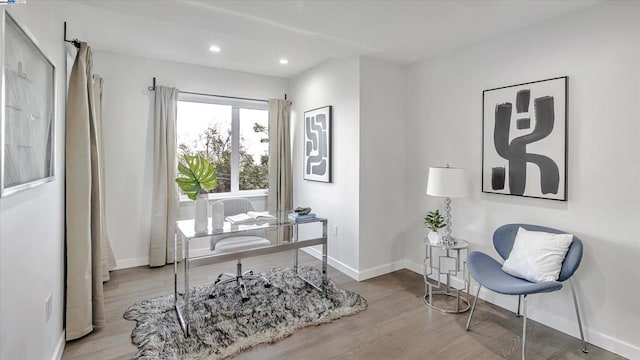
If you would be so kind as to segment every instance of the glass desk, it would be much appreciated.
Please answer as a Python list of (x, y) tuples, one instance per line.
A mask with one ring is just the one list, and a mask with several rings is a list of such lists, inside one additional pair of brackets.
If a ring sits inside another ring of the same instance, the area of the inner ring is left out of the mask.
[[(465, 312), (470, 308), (468, 297), (459, 293), (463, 291), (469, 292), (469, 282), (465, 259), (468, 251), (469, 245), (466, 241), (457, 239), (453, 245), (446, 245), (442, 243), (434, 244), (430, 243), (428, 239), (425, 239), (425, 243), (426, 251), (424, 263), (424, 271), (425, 293), (424, 300), (425, 304), (434, 309), (444, 313), (460, 313)], [(439, 306), (434, 303), (434, 296), (447, 296), (455, 298), (455, 306)], [(462, 271), (463, 279), (463, 288), (455, 288), (451, 283), (451, 276), (455, 276)], [(443, 285), (445, 290), (439, 290)], [(465, 258), (461, 258), (463, 251)], [(444, 282), (441, 281), (441, 277), (444, 277)]]
[[(323, 218), (317, 218), (297, 221), (288, 217), (293, 212), (289, 212), (269, 213), (275, 218), (267, 220), (258, 220), (254, 223), (244, 224), (232, 224), (225, 221), (222, 229), (212, 229), (210, 217), (209, 220), (208, 231), (201, 233), (195, 233), (194, 220), (182, 220), (177, 222), (174, 244), (174, 253), (178, 254), (178, 242), (183, 241), (185, 257), (179, 267), (178, 261), (174, 261), (174, 304), (181, 327), (188, 337), (190, 332), (189, 272), (191, 268), (285, 251), (293, 250), (294, 254), (293, 261), (293, 267), (297, 274), (298, 266), (298, 249), (322, 244), (322, 284), (314, 284), (298, 274), (300, 278), (319, 291), (325, 292), (327, 280), (327, 220)], [(189, 250), (190, 242), (197, 239), (237, 233), (238, 237), (250, 231), (274, 229), (277, 233), (276, 240), (271, 240), (271, 246), (248, 249), (225, 253), (213, 253), (191, 257)], [(322, 227), (322, 237), (303, 240), (298, 238), (298, 226), (313, 223), (320, 223)], [(181, 266), (184, 270), (184, 294), (178, 294), (178, 279)], [(292, 239), (281, 240), (280, 230), (286, 227), (292, 228)]]

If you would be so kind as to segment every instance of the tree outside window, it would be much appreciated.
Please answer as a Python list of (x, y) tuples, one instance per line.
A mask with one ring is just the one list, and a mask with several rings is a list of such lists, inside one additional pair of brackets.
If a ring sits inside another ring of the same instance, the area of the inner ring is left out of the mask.
[(178, 149), (177, 154), (180, 159), (185, 155), (202, 155), (216, 167), (218, 181), (216, 188), (211, 191), (217, 193), (232, 193), (253, 190), (267, 190), (268, 183), (268, 112), (266, 103), (251, 103), (246, 108), (242, 102), (231, 101), (211, 96), (204, 98), (201, 94), (195, 101), (183, 100), (178, 101), (177, 127)]

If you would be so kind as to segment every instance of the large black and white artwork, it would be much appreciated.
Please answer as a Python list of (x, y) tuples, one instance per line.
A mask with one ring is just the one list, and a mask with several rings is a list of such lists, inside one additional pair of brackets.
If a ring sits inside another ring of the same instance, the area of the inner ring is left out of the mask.
[(567, 77), (560, 77), (551, 79), (491, 89), (483, 91), (483, 147), (482, 192), (549, 199), (565, 201), (567, 197), (566, 180), (566, 151)]
[(304, 112), (304, 179), (323, 182), (331, 182), (331, 124), (332, 106), (326, 106), (324, 107)]

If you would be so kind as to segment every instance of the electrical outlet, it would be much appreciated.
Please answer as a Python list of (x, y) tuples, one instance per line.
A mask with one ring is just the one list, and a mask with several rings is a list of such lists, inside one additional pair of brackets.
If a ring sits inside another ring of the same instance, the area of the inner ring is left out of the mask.
[(51, 318), (53, 312), (52, 295), (53, 294), (49, 294), (45, 302), (45, 323), (49, 322), (49, 321)]
[(337, 236), (338, 234), (338, 226), (336, 225), (332, 225), (332, 234), (333, 236)]

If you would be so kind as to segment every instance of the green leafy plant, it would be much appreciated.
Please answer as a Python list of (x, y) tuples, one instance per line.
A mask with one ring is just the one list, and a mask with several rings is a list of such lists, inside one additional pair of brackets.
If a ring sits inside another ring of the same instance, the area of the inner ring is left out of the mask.
[(439, 210), (434, 210), (436, 211), (432, 211), (428, 212), (424, 219), (424, 226), (425, 226), (431, 230), (436, 232), (440, 229), (446, 227), (446, 225), (442, 216), (439, 212)]
[(196, 200), (200, 194), (216, 187), (217, 181), (216, 171), (213, 165), (202, 156), (197, 154), (196, 156), (184, 155), (184, 162), (178, 162), (178, 170), (182, 176), (179, 176), (175, 181), (183, 192), (192, 200)]

